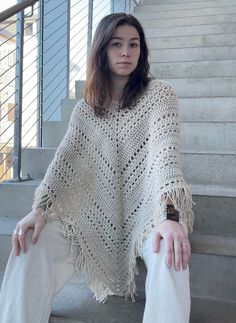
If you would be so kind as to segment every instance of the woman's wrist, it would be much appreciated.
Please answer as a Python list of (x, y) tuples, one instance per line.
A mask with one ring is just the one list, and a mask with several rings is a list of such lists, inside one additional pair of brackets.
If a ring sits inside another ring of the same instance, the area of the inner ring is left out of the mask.
[(167, 220), (171, 220), (174, 221), (179, 222), (179, 212), (175, 209), (173, 204), (169, 204), (169, 202), (166, 206), (166, 211), (165, 209), (166, 214), (166, 218)]
[(44, 210), (44, 209), (40, 207), (37, 207), (33, 209), (33, 211), (40, 215), (43, 215), (45, 211)]

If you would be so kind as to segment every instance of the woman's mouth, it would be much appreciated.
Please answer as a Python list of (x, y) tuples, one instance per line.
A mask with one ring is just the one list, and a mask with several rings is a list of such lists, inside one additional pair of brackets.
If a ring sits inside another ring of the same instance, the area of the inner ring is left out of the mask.
[(122, 67), (128, 67), (132, 65), (132, 63), (130, 62), (118, 62), (118, 65)]

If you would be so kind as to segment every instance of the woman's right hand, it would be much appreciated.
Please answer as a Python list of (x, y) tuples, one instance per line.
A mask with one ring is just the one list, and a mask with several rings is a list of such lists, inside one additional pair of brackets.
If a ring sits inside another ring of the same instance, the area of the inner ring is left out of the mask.
[(33, 233), (31, 242), (34, 244), (36, 243), (38, 239), (42, 229), (45, 223), (44, 214), (43, 216), (44, 212), (41, 208), (36, 208), (38, 209), (33, 209), (31, 212), (18, 222), (12, 235), (12, 247), (15, 251), (15, 255), (18, 256), (20, 253), (20, 248), (25, 254), (26, 250), (26, 238), (27, 234), (30, 229), (33, 229)]

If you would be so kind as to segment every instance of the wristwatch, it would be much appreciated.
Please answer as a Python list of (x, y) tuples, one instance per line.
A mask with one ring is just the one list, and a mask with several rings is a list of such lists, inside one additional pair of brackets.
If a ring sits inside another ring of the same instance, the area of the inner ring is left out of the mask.
[(170, 220), (174, 221), (179, 222), (179, 213), (174, 207), (174, 205), (168, 204), (166, 206), (166, 217), (169, 221)]

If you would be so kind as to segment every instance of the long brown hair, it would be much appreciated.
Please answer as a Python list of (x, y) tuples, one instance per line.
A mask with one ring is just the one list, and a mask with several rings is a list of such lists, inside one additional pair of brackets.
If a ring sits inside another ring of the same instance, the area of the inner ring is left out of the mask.
[(144, 92), (151, 78), (149, 77), (150, 66), (148, 60), (148, 50), (143, 29), (138, 20), (133, 15), (122, 13), (114, 13), (104, 17), (100, 22), (97, 27), (93, 40), (88, 61), (87, 72), (87, 77), (83, 93), (85, 101), (94, 109), (96, 115), (100, 116), (104, 116), (106, 112), (105, 103), (110, 103), (112, 99), (112, 84), (110, 71), (108, 64), (106, 50), (107, 46), (109, 43), (116, 28), (122, 25), (129, 25), (135, 27), (139, 34), (140, 38), (140, 57), (136, 69), (132, 72), (126, 85), (123, 91), (123, 94), (121, 100), (122, 108), (131, 108), (136, 103), (138, 99)]

